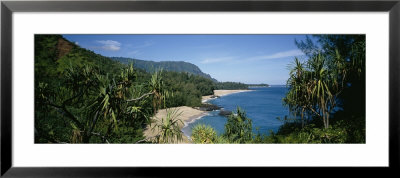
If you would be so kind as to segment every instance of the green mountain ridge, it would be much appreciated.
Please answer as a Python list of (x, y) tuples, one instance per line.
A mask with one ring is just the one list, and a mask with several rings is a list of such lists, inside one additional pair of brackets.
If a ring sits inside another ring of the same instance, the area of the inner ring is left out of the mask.
[(201, 76), (214, 81), (214, 82), (218, 82), (216, 79), (212, 78), (209, 74), (203, 73), (199, 67), (194, 64), (188, 62), (180, 61), (160, 61), (160, 62), (144, 60), (137, 59), (124, 57), (110, 57), (110, 58), (123, 64), (128, 64), (133, 63), (135, 67), (139, 68), (151, 73), (159, 69), (162, 69), (168, 71), (181, 72), (185, 72), (196, 75)]

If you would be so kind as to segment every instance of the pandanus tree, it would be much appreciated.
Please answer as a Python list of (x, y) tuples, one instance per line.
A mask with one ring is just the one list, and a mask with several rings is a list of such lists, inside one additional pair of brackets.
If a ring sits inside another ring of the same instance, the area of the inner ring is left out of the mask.
[(289, 79), (287, 83), (289, 87), (289, 91), (283, 99), (285, 105), (287, 105), (292, 113), (300, 113), (302, 122), (304, 127), (304, 113), (310, 113), (317, 117), (322, 119), (325, 128), (329, 128), (329, 122), (330, 116), (336, 107), (337, 105), (337, 98), (343, 89), (347, 71), (344, 65), (344, 60), (337, 52), (333, 55), (324, 55), (320, 53), (311, 57), (305, 64), (301, 63), (296, 57), (295, 60), (294, 65), (291, 70)]
[[(154, 73), (151, 81), (149, 81), (147, 92), (143, 94), (141, 89), (133, 86), (133, 82), (136, 77), (132, 64), (130, 67), (122, 71), (115, 82), (114, 78), (111, 82), (105, 81), (108, 87), (106, 88), (101, 88), (100, 95), (95, 103), (97, 103), (95, 111), (99, 113), (103, 120), (108, 121), (106, 134), (106, 136), (111, 134), (113, 128), (117, 132), (119, 124), (134, 123), (142, 124), (136, 121), (138, 117), (145, 118), (145, 122), (149, 124), (149, 118), (151, 114), (146, 114), (145, 110), (142, 106), (147, 104), (142, 102), (152, 102), (153, 104), (152, 110), (154, 114), (159, 107), (158, 103), (161, 103), (166, 97), (162, 92), (163, 84), (161, 76), (162, 71)], [(91, 125), (95, 125), (94, 121)]]
[[(61, 119), (69, 119), (63, 123), (69, 123), (71, 132), (69, 141), (64, 139), (62, 142), (79, 143), (79, 142), (88, 143), (93, 136), (100, 138), (101, 142), (116, 142), (125, 135), (135, 131), (129, 128), (140, 128), (143, 122), (147, 122), (149, 117), (153, 114), (157, 106), (155, 106), (149, 103), (161, 103), (165, 97), (162, 91), (163, 85), (160, 71), (152, 76), (157, 80), (149, 82), (147, 86), (142, 86), (135, 83), (136, 77), (136, 73), (132, 65), (123, 69), (119, 75), (109, 76), (108, 74), (104, 74), (93, 66), (86, 65), (82, 67), (76, 66), (70, 66), (63, 74), (65, 81), (60, 81), (60, 86), (55, 89), (49, 89), (45, 83), (39, 83), (36, 92), (36, 98), (37, 106), (43, 107), (41, 110), (49, 112), (56, 111), (55, 113)], [(48, 138), (50, 142), (60, 142), (58, 139)], [(158, 95), (155, 97), (148, 96)]]
[(340, 93), (337, 97), (340, 102), (336, 103), (346, 112), (347, 117), (351, 117), (356, 116), (365, 118), (365, 103), (365, 91), (365, 39), (365, 35), (312, 35), (313, 39), (311, 39), (308, 35), (305, 41), (297, 41), (295, 42), (298, 48), (310, 59), (320, 53), (326, 58), (327, 62), (326, 64), (329, 71), (333, 73), (336, 77), (332, 77), (333, 79), (337, 79), (335, 88), (336, 91), (331, 93)]
[[(75, 68), (71, 66), (61, 73), (64, 77), (63, 84), (58, 84), (57, 89), (49, 88), (48, 84), (39, 82), (37, 89), (35, 91), (35, 105), (41, 112), (37, 112), (35, 121), (39, 121), (43, 112), (45, 117), (55, 117), (51, 114), (57, 114), (56, 118), (61, 119), (65, 126), (69, 126), (71, 131), (71, 138), (72, 142), (78, 142), (79, 140), (86, 141), (89, 136), (86, 132), (85, 116), (76, 113), (86, 109), (88, 102), (87, 100), (99, 83), (93, 76), (96, 74), (98, 69), (88, 66), (79, 67)], [(52, 138), (48, 141), (57, 142), (63, 142), (56, 138)], [(39, 124), (35, 128), (44, 135)], [(43, 136), (48, 138), (48, 136)]]
[(334, 103), (332, 99), (332, 94), (330, 90), (330, 74), (326, 66), (326, 61), (325, 57), (319, 54), (314, 57), (309, 61), (308, 66), (310, 70), (310, 75), (311, 75), (309, 83), (311, 95), (311, 101), (313, 102), (313, 106), (310, 108), (313, 113), (322, 118), (325, 128), (328, 128), (329, 124), (329, 117), (330, 111), (335, 107), (329, 104)]
[(159, 70), (158, 70), (153, 74), (149, 83), (149, 88), (150, 92), (147, 94), (151, 95), (149, 94), (153, 95), (152, 98), (152, 100), (154, 112), (163, 106), (165, 107), (166, 103), (166, 98), (169, 97), (169, 92), (163, 88), (164, 84), (164, 83), (162, 79), (162, 74), (163, 70), (161, 69)]
[(303, 127), (305, 123), (304, 119), (304, 115), (307, 107), (309, 107), (310, 103), (308, 92), (307, 88), (308, 86), (306, 82), (307, 71), (306, 71), (302, 62), (296, 57), (294, 63), (292, 67), (293, 67), (290, 71), (290, 77), (287, 82), (287, 86), (291, 87), (291, 89), (286, 95), (283, 99), (284, 105), (286, 105), (294, 116), (295, 118), (299, 114), (301, 118), (302, 123), (302, 127)]
[(183, 135), (180, 126), (184, 125), (183, 124), (182, 119), (181, 121), (178, 117), (183, 113), (176, 109), (166, 109), (166, 117), (161, 118), (159, 122), (154, 125), (152, 129), (153, 131), (157, 130), (157, 134), (154, 138), (153, 142), (158, 143), (177, 143), (183, 140)]
[(127, 111), (129, 106), (126, 100), (130, 92), (130, 88), (132, 84), (135, 79), (135, 74), (132, 65), (130, 67), (121, 71), (121, 74), (114, 78), (110, 79), (106, 77), (97, 76), (103, 85), (99, 87), (99, 94), (96, 100), (92, 104), (93, 121), (92, 119), (89, 133), (93, 130), (96, 125), (98, 119), (101, 119), (103, 123), (107, 128), (104, 134), (105, 136), (102, 141), (106, 141), (105, 139), (113, 130), (117, 132), (119, 123), (123, 119), (125, 119), (128, 115)]

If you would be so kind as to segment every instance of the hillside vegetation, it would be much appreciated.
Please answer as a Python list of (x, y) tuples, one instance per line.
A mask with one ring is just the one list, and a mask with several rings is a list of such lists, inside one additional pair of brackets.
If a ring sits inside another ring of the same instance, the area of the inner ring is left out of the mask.
[(35, 35), (35, 143), (134, 143), (143, 141), (143, 130), (149, 123), (151, 118), (158, 109), (179, 106), (201, 106), (201, 95), (212, 95), (216, 82), (210, 79), (193, 73), (176, 71), (169, 71), (162, 68), (152, 71), (147, 71), (139, 68), (137, 63), (122, 63), (78, 46), (59, 35)]
[(187, 62), (181, 61), (163, 61), (157, 62), (130, 58), (120, 57), (111, 57), (112, 60), (118, 61), (124, 64), (128, 64), (133, 63), (136, 67), (144, 70), (151, 73), (154, 72), (159, 69), (162, 69), (166, 71), (183, 72), (196, 75), (201, 76), (205, 78), (213, 80), (215, 82), (217, 82), (217, 80), (212, 78), (210, 75), (202, 72), (199, 67), (193, 64)]

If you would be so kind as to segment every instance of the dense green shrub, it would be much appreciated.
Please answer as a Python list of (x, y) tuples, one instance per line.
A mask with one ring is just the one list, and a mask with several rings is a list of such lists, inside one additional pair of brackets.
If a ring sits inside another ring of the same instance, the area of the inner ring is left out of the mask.
[(166, 102), (166, 107), (188, 106), (192, 106), (192, 107), (201, 105), (201, 97), (205, 95), (212, 95), (214, 90), (213, 81), (204, 77), (187, 73), (179, 72), (173, 72), (169, 71), (167, 72), (163, 72), (163, 76), (165, 85), (165, 89), (169, 91), (172, 94)]
[(216, 143), (218, 142), (218, 138), (216, 133), (214, 129), (208, 125), (200, 124), (197, 125), (193, 127), (192, 132), (191, 138), (194, 143), (207, 144), (212, 143)]
[(227, 123), (225, 125), (223, 136), (227, 138), (230, 142), (239, 143), (243, 143), (251, 141), (253, 137), (252, 128), (252, 120), (248, 118), (243, 110), (239, 107), (237, 107), (237, 109), (236, 113), (232, 114), (228, 117)]

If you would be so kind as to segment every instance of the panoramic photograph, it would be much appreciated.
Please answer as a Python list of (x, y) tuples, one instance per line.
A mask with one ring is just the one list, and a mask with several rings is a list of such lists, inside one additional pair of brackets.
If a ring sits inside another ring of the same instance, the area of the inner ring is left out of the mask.
[(216, 144), (366, 144), (366, 81), (365, 74), (366, 36), (361, 34), (190, 34), (36, 34), (34, 38), (34, 108), (34, 143), (40, 144)]

